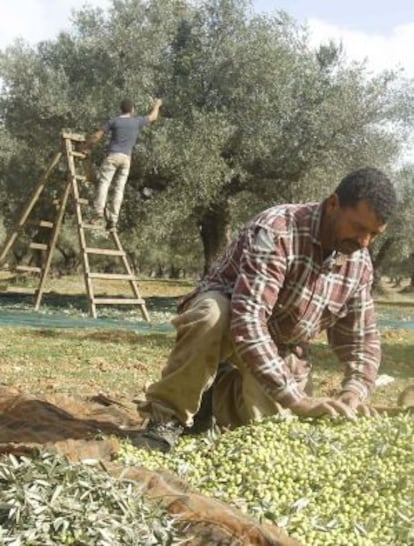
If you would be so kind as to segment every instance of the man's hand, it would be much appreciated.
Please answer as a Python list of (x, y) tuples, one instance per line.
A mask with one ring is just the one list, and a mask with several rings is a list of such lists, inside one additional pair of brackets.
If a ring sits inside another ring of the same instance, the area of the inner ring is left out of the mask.
[(344, 391), (338, 396), (337, 400), (344, 404), (350, 408), (355, 412), (359, 413), (367, 417), (377, 416), (378, 412), (373, 408), (361, 402), (360, 398), (356, 393), (349, 391)]
[(148, 117), (151, 123), (157, 120), (159, 115), (159, 110), (162, 105), (162, 99), (158, 98), (157, 98), (154, 103), (151, 111), (148, 115)]
[(355, 421), (356, 417), (354, 409), (342, 401), (331, 398), (321, 398), (305, 397), (288, 407), (290, 410), (297, 415), (303, 417), (320, 417), (326, 415), (333, 417), (336, 417), (342, 415), (351, 420)]
[(81, 152), (85, 154), (85, 155), (89, 155), (91, 149), (96, 143), (102, 139), (105, 134), (105, 132), (103, 129), (99, 129), (93, 133), (90, 137), (86, 139), (86, 141), (82, 144), (81, 148)]

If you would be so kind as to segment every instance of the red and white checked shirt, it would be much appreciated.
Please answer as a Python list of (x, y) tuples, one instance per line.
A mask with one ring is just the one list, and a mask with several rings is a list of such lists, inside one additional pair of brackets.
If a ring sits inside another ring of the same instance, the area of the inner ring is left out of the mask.
[(356, 392), (362, 400), (372, 391), (381, 357), (379, 335), (376, 325), (371, 289), (373, 274), (371, 259), (366, 249), (347, 255), (335, 253), (324, 260), (319, 235), (323, 204), (276, 205), (261, 213), (245, 226), (212, 270), (201, 282), (196, 293), (215, 289), (231, 297), (231, 335), (237, 352), (267, 391), (285, 406), (304, 396), (279, 353), (282, 346), (307, 342), (323, 330), (327, 330), (329, 342), (346, 370), (341, 390)]

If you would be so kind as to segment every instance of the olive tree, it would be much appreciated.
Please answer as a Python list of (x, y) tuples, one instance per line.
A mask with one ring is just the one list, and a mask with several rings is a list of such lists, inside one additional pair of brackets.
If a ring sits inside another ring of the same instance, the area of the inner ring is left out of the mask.
[[(310, 47), (307, 31), (282, 11), (271, 15), (255, 15), (246, 0), (201, 0), (195, 3), (183, 0), (114, 0), (108, 11), (86, 7), (75, 13), (72, 30), (33, 48), (18, 43), (1, 54), (1, 76), (4, 82), (1, 123), (14, 143), (15, 154), (0, 164), (0, 185), (7, 193), (11, 216), (33, 179), (45, 168), (45, 158), (54, 152), (62, 127), (89, 132), (116, 112), (120, 99), (130, 95), (141, 114), (147, 112), (156, 96), (164, 98), (161, 119), (152, 127), (144, 130), (134, 155), (120, 226), (130, 251), (144, 258), (150, 256), (154, 245), (174, 250), (173, 254), (190, 253), (190, 245), (195, 246), (194, 257), (198, 262), (201, 247), (206, 270), (229, 238), (231, 229), (263, 207), (280, 202), (323, 198), (349, 169), (369, 164), (389, 170), (412, 119), (412, 88), (392, 72), (371, 76), (364, 64), (348, 63), (339, 44), (329, 43), (315, 50)], [(105, 147), (99, 145), (92, 156), (97, 165), (101, 161)]]
[(397, 188), (399, 196), (399, 204), (397, 212), (390, 221), (385, 234), (373, 247), (372, 252), (373, 261), (376, 274), (376, 279), (375, 288), (381, 288), (381, 276), (387, 273), (395, 282), (398, 287), (403, 278), (410, 278), (410, 283), (409, 290), (414, 289), (414, 174), (414, 165), (408, 164), (403, 167), (394, 173), (394, 178)]

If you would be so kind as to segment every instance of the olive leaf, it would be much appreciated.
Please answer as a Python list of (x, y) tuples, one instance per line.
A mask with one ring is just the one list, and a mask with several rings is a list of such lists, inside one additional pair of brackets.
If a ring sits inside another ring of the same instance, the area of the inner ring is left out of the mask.
[(154, 503), (150, 504), (130, 482), (117, 480), (95, 467), (72, 464), (62, 457), (45, 453), (34, 459), (9, 455), (0, 458), (0, 544), (6, 546), (26, 546), (30, 544), (40, 544), (50, 546), (70, 544), (78, 546), (95, 545), (99, 546), (158, 545), (173, 546), (187, 542), (179, 535), (175, 519)]

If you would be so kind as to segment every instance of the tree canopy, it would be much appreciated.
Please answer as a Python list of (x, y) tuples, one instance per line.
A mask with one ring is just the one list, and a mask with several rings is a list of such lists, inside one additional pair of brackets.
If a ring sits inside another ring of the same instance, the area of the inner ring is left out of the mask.
[[(348, 62), (340, 44), (332, 42), (311, 49), (307, 31), (282, 11), (269, 15), (256, 15), (246, 0), (204, 0), (189, 2), (182, 0), (114, 0), (109, 11), (86, 7), (74, 14), (72, 30), (33, 47), (18, 42), (1, 53), (0, 66), (2, 81), (0, 135), (0, 190), (5, 197), (4, 220), (7, 226), (57, 147), (62, 127), (88, 133), (116, 114), (121, 98), (132, 97), (139, 113), (146, 113), (157, 95), (164, 99), (160, 121), (145, 131), (134, 151), (132, 168), (121, 215), (121, 230), (138, 266), (170, 265), (173, 259), (183, 268), (199, 273), (210, 265), (235, 227), (261, 209), (276, 203), (323, 199), (349, 170), (370, 164), (406, 182), (407, 176), (398, 177), (394, 167), (413, 124), (413, 86), (395, 71), (372, 75), (365, 64)], [(99, 165), (104, 153), (103, 145), (94, 152), (94, 162)], [(150, 189), (151, 199), (143, 199), (142, 188)], [(412, 192), (404, 192), (404, 200), (413, 200)]]

